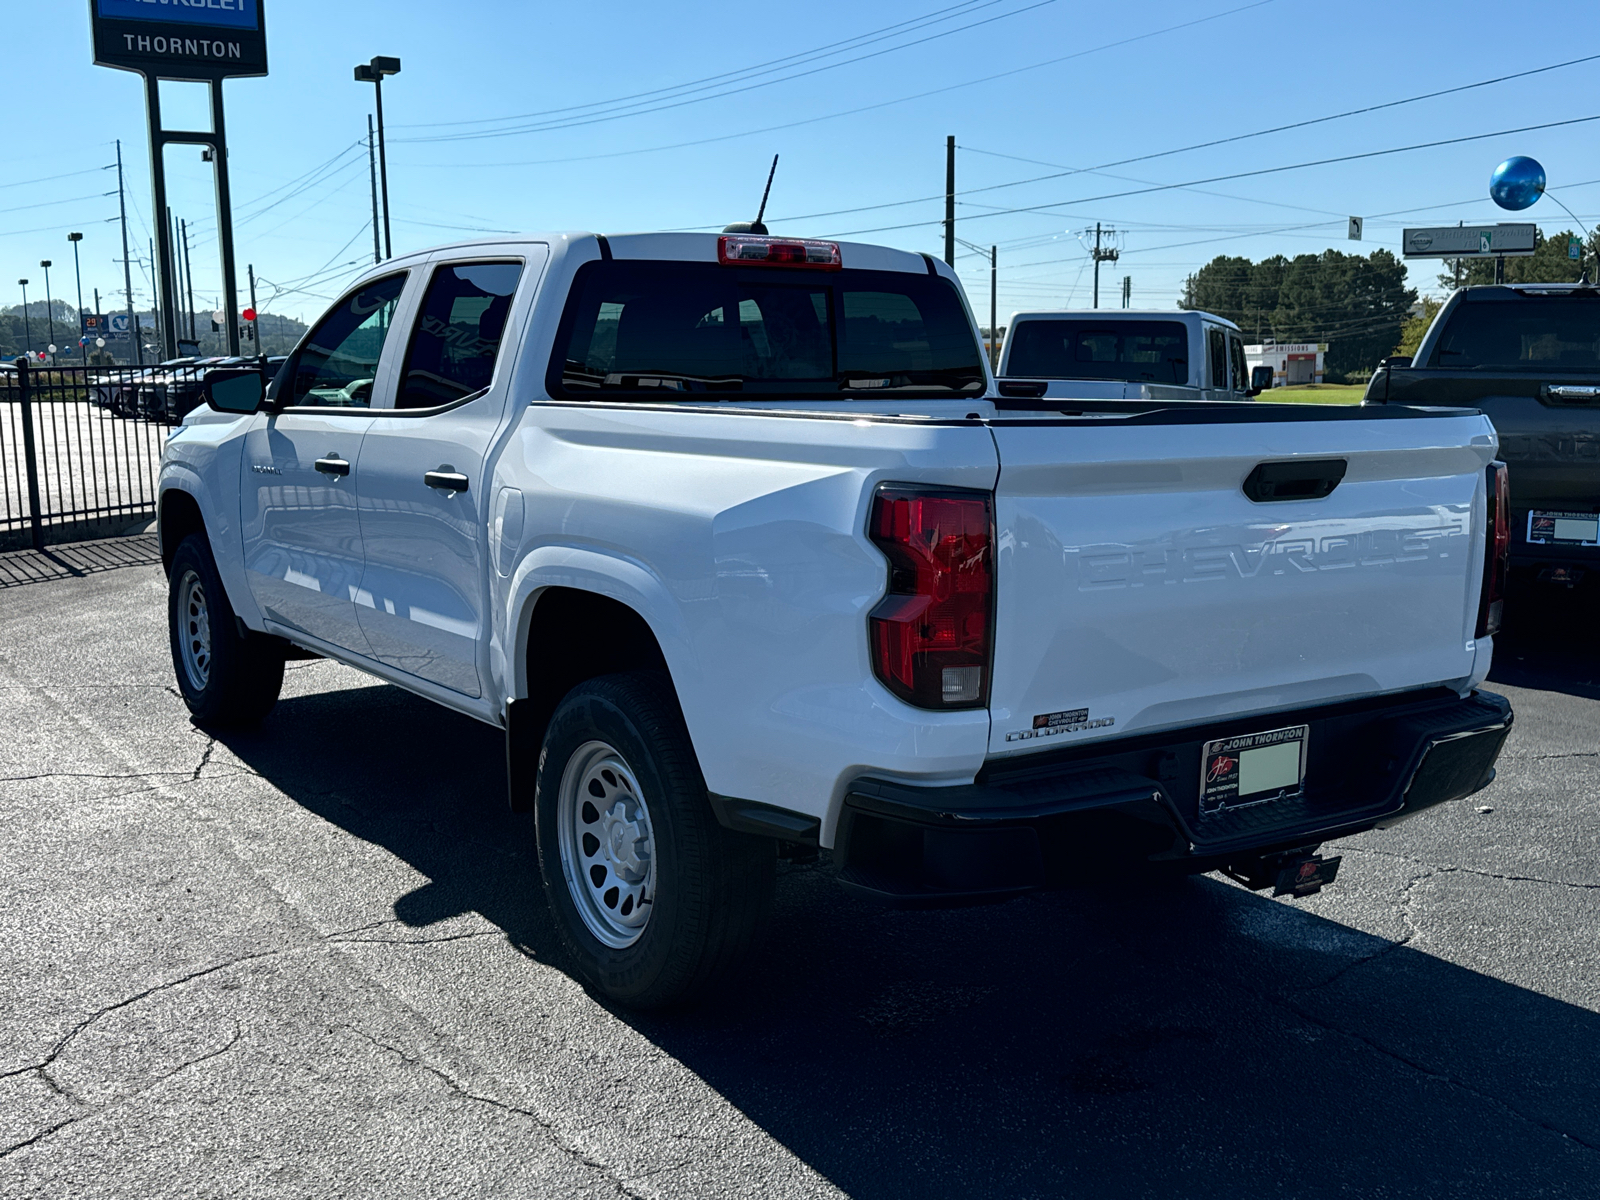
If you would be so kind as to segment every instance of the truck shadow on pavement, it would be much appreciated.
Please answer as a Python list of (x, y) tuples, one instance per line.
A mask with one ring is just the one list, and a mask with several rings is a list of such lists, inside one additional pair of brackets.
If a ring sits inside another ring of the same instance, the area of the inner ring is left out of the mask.
[[(841, 892), (824, 866), (783, 867), (773, 924), (760, 952), (722, 993), (690, 1012), (619, 1017), (698, 1076), (817, 1173), (851, 1196), (887, 1199), (990, 1196), (1595, 1195), (1600, 1149), (1600, 1015), (1207, 878), (1155, 890), (1083, 889), (986, 907), (928, 912), (885, 911)], [(393, 903), (402, 922), (421, 928), (464, 912), (479, 912), (532, 959), (566, 969), (539, 888), (528, 819), (507, 813), (501, 741), (496, 731), (384, 685), (285, 699), (260, 733), (225, 739), (242, 759), (308, 810), (401, 858), (431, 881)], [(1397, 914), (1428, 868), (1369, 856), (1348, 860), (1340, 888), (1368, 888), (1383, 914)], [(695, 1140), (698, 1114), (683, 1111), (685, 1146), (759, 1155)], [(338, 753), (310, 753), (337, 731)], [(750, 1164), (752, 1195), (764, 1167)]]
[(1504, 629), (1497, 635), (1489, 683), (1556, 691), (1589, 699), (1600, 699), (1600, 623), (1595, 620), (1600, 608), (1600, 587), (1592, 580), (1572, 589), (1515, 579), (1506, 600)]

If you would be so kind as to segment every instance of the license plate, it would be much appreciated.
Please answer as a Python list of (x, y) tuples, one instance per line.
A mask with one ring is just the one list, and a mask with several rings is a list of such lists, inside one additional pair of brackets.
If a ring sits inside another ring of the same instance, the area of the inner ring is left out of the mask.
[(1534, 510), (1529, 515), (1527, 541), (1532, 544), (1587, 546), (1600, 545), (1600, 516), (1592, 512)]
[(1304, 787), (1309, 726), (1300, 725), (1210, 741), (1203, 746), (1200, 803), (1202, 816), (1299, 796)]

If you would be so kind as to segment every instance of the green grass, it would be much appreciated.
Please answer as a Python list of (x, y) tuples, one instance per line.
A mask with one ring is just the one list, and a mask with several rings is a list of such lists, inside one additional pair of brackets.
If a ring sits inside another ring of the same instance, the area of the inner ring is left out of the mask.
[(1257, 399), (1274, 402), (1329, 404), (1359, 404), (1365, 391), (1365, 385), (1306, 384), (1278, 388), (1262, 395)]

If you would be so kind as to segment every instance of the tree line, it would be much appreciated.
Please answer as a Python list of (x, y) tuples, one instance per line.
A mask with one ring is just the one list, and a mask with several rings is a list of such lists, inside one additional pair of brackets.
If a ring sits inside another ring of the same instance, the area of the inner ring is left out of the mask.
[[(1202, 310), (1231, 320), (1255, 341), (1327, 343), (1325, 378), (1333, 383), (1366, 376), (1388, 355), (1412, 355), (1443, 302), (1430, 297), (1418, 304), (1418, 290), (1406, 286), (1406, 265), (1386, 249), (1362, 256), (1330, 249), (1318, 254), (1275, 256), (1256, 262), (1244, 257), (1219, 256), (1186, 279), (1181, 308)], [(1548, 237), (1537, 230), (1534, 255), (1505, 258), (1504, 281), (1511, 284), (1576, 282), (1586, 274), (1591, 282), (1600, 282), (1600, 230), (1582, 240), (1580, 259), (1570, 258), (1569, 244), (1578, 235), (1563, 229)], [(1437, 283), (1446, 292), (1465, 286), (1493, 284), (1496, 264), (1492, 259), (1443, 260)]]
[(1320, 254), (1278, 255), (1255, 262), (1243, 257), (1219, 256), (1186, 279), (1181, 308), (1202, 310), (1235, 322), (1249, 339), (1259, 341), (1326, 343), (1325, 378), (1335, 383), (1372, 370), (1394, 349), (1419, 293), (1406, 285), (1406, 265), (1384, 248), (1364, 256), (1329, 249)]

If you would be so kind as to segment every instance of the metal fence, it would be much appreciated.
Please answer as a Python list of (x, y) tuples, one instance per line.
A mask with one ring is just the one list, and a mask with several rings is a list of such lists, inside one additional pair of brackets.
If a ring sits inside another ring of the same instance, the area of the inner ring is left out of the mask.
[(187, 364), (162, 367), (32, 366), (23, 358), (0, 369), (0, 548), (71, 541), (114, 533), (155, 512), (157, 473), (168, 430), (199, 402), (199, 384), (206, 367)]

